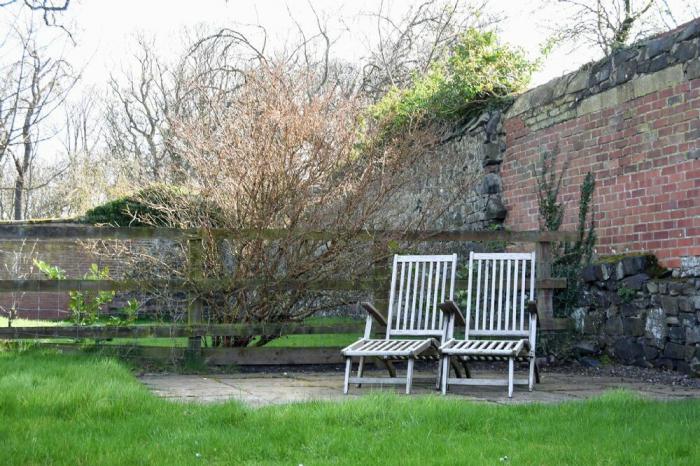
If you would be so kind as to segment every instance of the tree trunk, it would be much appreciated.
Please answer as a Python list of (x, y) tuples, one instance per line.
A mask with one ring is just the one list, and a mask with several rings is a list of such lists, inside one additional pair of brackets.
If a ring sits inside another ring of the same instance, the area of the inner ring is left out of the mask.
[(24, 180), (23, 175), (18, 174), (15, 182), (14, 195), (14, 220), (22, 220), (23, 215), (22, 214), (23, 195), (24, 185)]

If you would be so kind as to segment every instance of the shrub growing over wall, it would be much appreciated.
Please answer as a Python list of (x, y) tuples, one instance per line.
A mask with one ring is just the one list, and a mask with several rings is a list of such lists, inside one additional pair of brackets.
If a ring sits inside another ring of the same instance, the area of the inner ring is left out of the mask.
[(483, 110), (501, 99), (524, 89), (527, 85), (536, 65), (528, 61), (521, 50), (500, 44), (494, 32), (485, 32), (473, 29), (468, 29), (447, 58), (436, 62), (425, 75), (415, 75), (411, 87), (403, 89), (394, 86), (371, 110), (372, 115), (390, 132), (399, 130), (409, 124), (421, 121), (425, 118), (447, 121), (454, 121)]
[(107, 224), (115, 226), (158, 226), (181, 227), (202, 226), (192, 224), (193, 213), (198, 212), (210, 222), (217, 222), (220, 216), (216, 207), (205, 201), (198, 195), (176, 186), (160, 184), (155, 184), (129, 195), (113, 200), (89, 210), (80, 220), (85, 223), (94, 224)]

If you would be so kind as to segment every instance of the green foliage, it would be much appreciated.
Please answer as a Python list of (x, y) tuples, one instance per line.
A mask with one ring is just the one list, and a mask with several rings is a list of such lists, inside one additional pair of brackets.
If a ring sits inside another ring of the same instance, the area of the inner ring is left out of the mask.
[(108, 325), (130, 325), (135, 323), (140, 307), (140, 303), (134, 299), (127, 300), (127, 304), (119, 309), (120, 313), (118, 316), (111, 316)]
[[(552, 276), (567, 279), (567, 288), (554, 292), (554, 309), (556, 314), (569, 316), (580, 300), (583, 287), (580, 270), (591, 262), (596, 239), (591, 202), (595, 188), (595, 177), (589, 172), (585, 177), (581, 186), (576, 241), (572, 243), (566, 242), (554, 248), (555, 255), (552, 266)], [(546, 231), (558, 231), (561, 226), (564, 215), (564, 207), (559, 200), (559, 191), (568, 166), (566, 161), (560, 171), (556, 170), (557, 151), (543, 153), (540, 171), (537, 175), (540, 224)]]
[(57, 266), (52, 266), (45, 262), (40, 260), (34, 259), (33, 262), (36, 267), (49, 279), (54, 280), (61, 280), (66, 278), (65, 270), (61, 269)]
[[(95, 323), (98, 318), (100, 309), (104, 306), (112, 302), (115, 296), (115, 291), (98, 291), (97, 293), (78, 291), (70, 291), (69, 307), (72, 312), (72, 319), (75, 324), (82, 325), (90, 325)], [(109, 280), (109, 270), (107, 266), (101, 269), (96, 264), (92, 264), (89, 271), (82, 277), (86, 280)]]
[[(72, 290), (69, 294), (69, 308), (71, 312), (71, 319), (75, 325), (90, 325), (96, 323), (99, 317), (99, 313), (103, 306), (109, 305), (114, 299), (116, 295), (114, 290), (93, 292)], [(140, 304), (135, 300), (129, 300), (126, 305), (117, 311), (125, 318), (119, 317), (117, 322), (112, 319), (111, 323), (125, 324), (134, 322)], [(42, 260), (34, 260), (34, 263), (47, 278), (53, 280), (63, 280), (67, 279), (65, 271), (56, 266), (52, 266)], [(91, 264), (89, 271), (83, 276), (83, 280), (110, 280), (108, 266), (100, 269), (97, 264)]]
[[(510, 464), (694, 464), (699, 456), (700, 400), (651, 401), (624, 391), (609, 392), (596, 399), (557, 403), (510, 404), (478, 403), (457, 397), (407, 396), (373, 392), (361, 397), (349, 397), (344, 401), (317, 401), (253, 408), (249, 408), (235, 401), (220, 403), (176, 403), (154, 395), (121, 364), (109, 358), (64, 355), (31, 350), (0, 353), (0, 417), (2, 421), (3, 465), (55, 464), (60, 465), (111, 464), (185, 465), (260, 464), (350, 465), (397, 464), (500, 464), (499, 459), (508, 456)], [(389, 456), (389, 450), (407, 454)]]
[(573, 243), (566, 242), (559, 248), (560, 254), (553, 262), (552, 272), (555, 277), (563, 277), (567, 279), (567, 289), (559, 290), (554, 296), (555, 309), (560, 309), (565, 315), (569, 315), (577, 305), (580, 300), (583, 287), (581, 276), (581, 269), (590, 264), (597, 237), (596, 236), (591, 203), (595, 187), (595, 177), (589, 172), (585, 177), (580, 190), (580, 200), (577, 231), (577, 240)]
[(89, 210), (80, 220), (84, 223), (95, 224), (107, 224), (115, 226), (181, 226), (178, 221), (178, 212), (200, 212), (208, 221), (216, 223), (221, 221), (221, 215), (216, 207), (205, 203), (200, 196), (189, 192), (179, 187), (165, 184), (156, 184), (126, 196), (113, 200)]
[(541, 222), (547, 231), (558, 231), (563, 220), (564, 207), (559, 201), (559, 192), (563, 178), (567, 168), (566, 164), (558, 174), (556, 170), (556, 158), (557, 152), (543, 152), (541, 160), (541, 170), (537, 178), (538, 186), (538, 204)]
[(624, 303), (629, 303), (633, 300), (636, 295), (636, 291), (633, 289), (622, 285), (617, 291), (618, 296), (622, 301)]
[(393, 87), (371, 110), (372, 116), (380, 122), (388, 132), (397, 131), (412, 123), (420, 122), (425, 118), (446, 121), (454, 121), (483, 110), (501, 99), (524, 89), (528, 83), (536, 65), (528, 61), (521, 50), (512, 48), (499, 43), (495, 32), (485, 32), (470, 27), (445, 60), (436, 61), (424, 75), (415, 75), (411, 86), (404, 89)]

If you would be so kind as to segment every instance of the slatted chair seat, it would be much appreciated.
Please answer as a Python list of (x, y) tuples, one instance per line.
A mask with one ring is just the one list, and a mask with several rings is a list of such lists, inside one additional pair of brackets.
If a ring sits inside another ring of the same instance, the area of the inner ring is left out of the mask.
[(419, 357), (423, 351), (431, 347), (436, 348), (440, 345), (434, 339), (422, 340), (397, 340), (375, 339), (368, 340), (362, 339), (346, 348), (343, 352), (345, 356), (357, 356), (355, 357), (368, 356), (397, 357)]
[(442, 345), (440, 349), (443, 354), (459, 356), (495, 357), (499, 356), (508, 357), (528, 356), (530, 348), (529, 341), (526, 339), (518, 340), (451, 340)]
[[(508, 385), (508, 396), (512, 397), (514, 384), (525, 384), (532, 390), (535, 380), (535, 359), (537, 316), (537, 308), (534, 301), (535, 267), (535, 253), (472, 253), (469, 259), (466, 318), (453, 300), (439, 305), (447, 317), (445, 342), (438, 348), (443, 360), (441, 369), (442, 377), (442, 393), (446, 394), (449, 384), (472, 385)], [(450, 377), (449, 369), (452, 356), (464, 363), (471, 361), (508, 361), (508, 379), (463, 379)], [(529, 361), (529, 375), (527, 379), (514, 379), (514, 366), (516, 361)], [(464, 339), (451, 338), (456, 324), (465, 326)]]
[[(406, 383), (406, 394), (410, 393), (412, 383), (414, 362), (418, 359), (433, 360), (439, 359), (437, 348), (444, 342), (446, 320), (438, 304), (453, 297), (457, 262), (456, 254), (451, 255), (395, 255), (393, 261), (388, 310), (386, 318), (369, 303), (360, 303), (368, 314), (363, 338), (343, 349), (342, 353), (346, 360), (346, 366), (344, 384), (344, 394), (348, 393), (350, 383), (357, 383), (359, 387), (363, 383), (389, 384)], [(387, 362), (391, 377), (363, 377), (364, 362), (366, 357), (374, 357)], [(388, 360), (407, 360), (406, 379), (395, 378), (395, 371)], [(386, 327), (385, 337), (381, 339), (371, 338), (372, 328), (376, 323)], [(351, 377), (353, 356), (359, 359), (356, 377)], [(439, 387), (439, 373), (435, 387)]]

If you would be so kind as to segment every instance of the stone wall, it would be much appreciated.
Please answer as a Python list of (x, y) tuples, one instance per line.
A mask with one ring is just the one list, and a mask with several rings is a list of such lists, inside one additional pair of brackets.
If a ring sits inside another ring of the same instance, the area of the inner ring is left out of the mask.
[(563, 229), (574, 229), (576, 224), (580, 186), (587, 172), (595, 174), (597, 183), (593, 204), (599, 241), (597, 252), (601, 255), (638, 251), (654, 252), (665, 266), (677, 269), (697, 269), (700, 247), (700, 18), (678, 29), (619, 51), (609, 57), (531, 90), (518, 97), (506, 113), (504, 123), (506, 146), (501, 172), (504, 204), (508, 211), (505, 226), (515, 230), (538, 228), (537, 184), (535, 175), (539, 169), (543, 154), (556, 154), (558, 171), (566, 163), (568, 167), (564, 175), (561, 196), (567, 207)]
[(501, 199), (502, 184), (499, 172), (505, 147), (503, 139), (502, 112), (497, 109), (480, 114), (445, 131), (436, 149), (425, 157), (425, 161), (410, 175), (411, 181), (396, 195), (395, 208), (386, 214), (388, 218), (396, 218), (396, 226), (404, 225), (405, 216), (415, 216), (421, 209), (432, 208), (443, 213), (436, 223), (425, 228), (436, 230), (481, 230), (503, 222), (506, 216), (506, 210)]
[(650, 254), (625, 257), (599, 264), (592, 265), (584, 269), (582, 276), (586, 284), (583, 301), (574, 314), (576, 329), (572, 342), (575, 354), (585, 362), (592, 362), (588, 358), (605, 354), (619, 361), (627, 364), (676, 370), (700, 376), (700, 277), (672, 278), (667, 271), (658, 267), (656, 258)]

